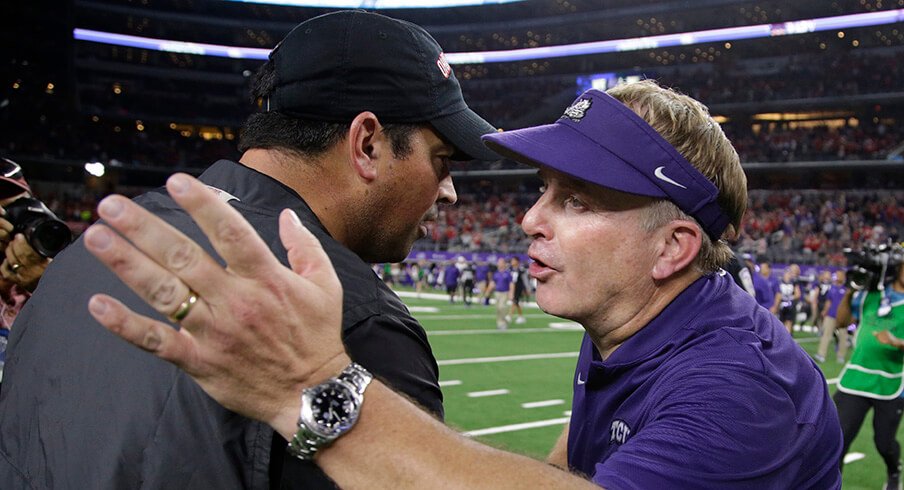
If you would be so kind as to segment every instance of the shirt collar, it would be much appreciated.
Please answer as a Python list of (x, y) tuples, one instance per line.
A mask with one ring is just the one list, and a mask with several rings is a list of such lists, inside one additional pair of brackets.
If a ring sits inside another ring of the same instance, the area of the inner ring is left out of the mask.
[(731, 278), (721, 272), (702, 276), (684, 290), (651, 321), (623, 343), (603, 362), (596, 349), (592, 349), (592, 368), (610, 370), (629, 367), (641, 363), (682, 342), (685, 336), (680, 333), (705, 309), (705, 304), (712, 295), (726, 287)]

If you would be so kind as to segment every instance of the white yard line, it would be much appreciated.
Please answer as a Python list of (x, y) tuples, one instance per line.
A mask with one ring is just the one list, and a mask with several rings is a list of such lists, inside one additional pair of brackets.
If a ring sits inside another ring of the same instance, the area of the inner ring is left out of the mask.
[(532, 402), (522, 403), (521, 406), (526, 409), (552, 406), (561, 405), (565, 403), (565, 401), (561, 399), (554, 399), (552, 400), (548, 400)]
[(488, 428), (469, 431), (462, 433), (466, 436), (473, 437), (489, 435), (501, 433), (519, 431), (529, 429), (557, 425), (563, 425), (569, 421), (568, 417), (552, 419), (495, 427)]
[(544, 333), (555, 332), (560, 333), (567, 330), (556, 328), (514, 328), (503, 330), (493, 329), (473, 329), (451, 330), (437, 330), (427, 331), (428, 336), (464, 335), (502, 334), (523, 333)]
[(847, 464), (864, 459), (865, 455), (864, 453), (854, 452), (850, 452), (844, 456), (844, 463)]
[(533, 360), (562, 358), (577, 357), (579, 352), (564, 352), (562, 353), (536, 354), (517, 355), (493, 357), (487, 357), (441, 360), (437, 360), (438, 366), (469, 364), (475, 364), (499, 362)]
[[(421, 319), (434, 320), (469, 320), (492, 319), (496, 319), (496, 315), (493, 311), (492, 313), (455, 314), (441, 315), (424, 315)], [(527, 313), (523, 316), (526, 318), (536, 318), (557, 319), (544, 313)]]
[(440, 387), (453, 386), (457, 386), (462, 384), (462, 380), (448, 380), (444, 381), (439, 381), (439, 385)]
[[(392, 290), (401, 298), (415, 298), (437, 300), (443, 300), (448, 301), (449, 297), (448, 294), (429, 292), (423, 292), (419, 294), (412, 291), (400, 291)], [(521, 302), (520, 304), (524, 307), (533, 308), (539, 308), (535, 302)], [(464, 304), (460, 294), (457, 292), (455, 296), (455, 305), (462, 305)], [(473, 298), (474, 304), (477, 307), (477, 301), (482, 301), (482, 298), (475, 295)], [(491, 304), (495, 304), (495, 300), (491, 300)]]
[(505, 395), (510, 393), (508, 389), (497, 389), (495, 390), (491, 390), (471, 392), (467, 393), (468, 398), (479, 398), (484, 397)]

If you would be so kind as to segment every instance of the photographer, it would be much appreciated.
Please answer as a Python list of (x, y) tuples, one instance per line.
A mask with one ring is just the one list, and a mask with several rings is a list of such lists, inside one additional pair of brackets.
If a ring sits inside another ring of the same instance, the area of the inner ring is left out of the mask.
[[(886, 464), (888, 477), (885, 488), (900, 488), (900, 445), (895, 438), (904, 407), (904, 400), (901, 396), (904, 389), (904, 303), (904, 269), (901, 265), (902, 247), (895, 244), (889, 253), (867, 254), (861, 260), (869, 270), (878, 269), (878, 280), (860, 280), (861, 274), (853, 271), (848, 273), (850, 288), (838, 306), (837, 325), (849, 325), (852, 316), (859, 320), (854, 350), (850, 360), (841, 373), (835, 400), (844, 437), (843, 455), (847, 452), (856, 436), (870, 407), (874, 410), (873, 422), (876, 448)], [(894, 278), (891, 285), (884, 285), (886, 276)]]
[(13, 233), (15, 225), (6, 218), (6, 207), (23, 197), (31, 197), (31, 189), (25, 180), (19, 165), (7, 158), (0, 158), (0, 253), (3, 259), (0, 265), (0, 320), (0, 328), (8, 330), (19, 311), (36, 287), (40, 279), (51, 260), (38, 253), (21, 233)]

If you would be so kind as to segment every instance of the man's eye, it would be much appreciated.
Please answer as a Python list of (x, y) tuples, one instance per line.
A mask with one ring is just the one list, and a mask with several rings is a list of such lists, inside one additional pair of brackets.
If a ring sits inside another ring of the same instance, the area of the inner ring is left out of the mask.
[(577, 197), (572, 195), (567, 197), (564, 202), (564, 206), (572, 208), (583, 209), (585, 206), (583, 202)]

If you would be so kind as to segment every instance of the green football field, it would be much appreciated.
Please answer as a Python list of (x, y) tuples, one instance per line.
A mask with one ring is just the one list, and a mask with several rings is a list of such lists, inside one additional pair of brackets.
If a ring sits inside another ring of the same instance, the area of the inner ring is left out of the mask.
[[(416, 298), (412, 292), (403, 291), (399, 294), (426, 329), (440, 368), (440, 379), (445, 399), (446, 418), (449, 425), (491, 445), (542, 459), (562, 432), (571, 406), (571, 384), (582, 332), (575, 324), (547, 315), (535, 307), (525, 309), (526, 324), (512, 324), (508, 331), (500, 332), (495, 329), (495, 307), (479, 305), (465, 307), (459, 300), (454, 305), (443, 299)], [(844, 489), (880, 489), (885, 481), (885, 467), (874, 446), (871, 414), (867, 418), (851, 449), (844, 474)], [(815, 333), (795, 333), (796, 338), (807, 352), (814, 353), (817, 346)], [(832, 388), (842, 366), (833, 359), (821, 366)]]

